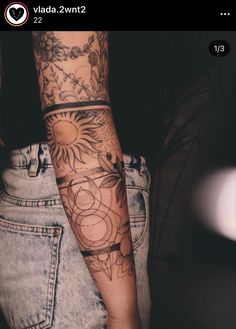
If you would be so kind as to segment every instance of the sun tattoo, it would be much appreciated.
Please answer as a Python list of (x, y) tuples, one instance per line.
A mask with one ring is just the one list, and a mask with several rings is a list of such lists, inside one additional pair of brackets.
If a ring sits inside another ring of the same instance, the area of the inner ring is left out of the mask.
[(48, 143), (50, 147), (52, 156), (58, 168), (61, 160), (68, 164), (73, 171), (76, 171), (76, 162), (85, 163), (82, 155), (88, 154), (92, 152), (98, 152), (96, 145), (101, 140), (96, 139), (94, 135), (94, 130), (99, 126), (93, 123), (91, 118), (87, 118), (83, 116), (77, 112), (62, 112), (64, 113), (59, 113), (48, 116), (46, 120), (46, 124), (48, 133)]

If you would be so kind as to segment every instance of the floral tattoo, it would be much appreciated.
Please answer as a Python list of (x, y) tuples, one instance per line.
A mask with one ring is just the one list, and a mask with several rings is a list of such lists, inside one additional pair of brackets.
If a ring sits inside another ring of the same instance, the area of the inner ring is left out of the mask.
[[(108, 86), (107, 81), (108, 69), (107, 60), (108, 56), (106, 44), (108, 40), (107, 33), (97, 31), (89, 36), (87, 42), (81, 45), (67, 46), (51, 31), (38, 31), (33, 33), (33, 43), (39, 80), (41, 87), (41, 101), (44, 108), (53, 104), (84, 100), (82, 101), (101, 99), (108, 100)], [(90, 76), (85, 80), (80, 73), (81, 67), (89, 64), (90, 70)], [(72, 71), (70, 65), (66, 69), (66, 65), (60, 65), (64, 63), (70, 64), (72, 61), (76, 63), (75, 67)]]

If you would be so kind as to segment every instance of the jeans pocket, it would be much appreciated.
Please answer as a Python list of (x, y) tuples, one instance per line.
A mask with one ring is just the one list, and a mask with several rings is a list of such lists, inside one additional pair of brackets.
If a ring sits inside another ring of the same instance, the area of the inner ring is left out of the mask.
[(149, 220), (148, 207), (148, 192), (145, 191), (137, 187), (127, 186), (127, 196), (129, 215), (131, 231), (133, 243), (133, 248), (134, 250), (138, 248), (144, 240), (147, 232), (148, 224)]
[(60, 242), (62, 234), (62, 226), (40, 226), (25, 224), (20, 224), (13, 221), (0, 218), (0, 306), (5, 317), (11, 329), (43, 329), (50, 328), (52, 323), (59, 256)]

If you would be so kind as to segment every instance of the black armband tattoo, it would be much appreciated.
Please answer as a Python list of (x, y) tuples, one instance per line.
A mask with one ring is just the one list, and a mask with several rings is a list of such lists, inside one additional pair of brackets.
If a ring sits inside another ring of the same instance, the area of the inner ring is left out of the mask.
[(91, 101), (85, 101), (65, 103), (55, 104), (47, 107), (43, 109), (43, 113), (45, 117), (46, 117), (48, 113), (53, 112), (56, 110), (65, 109), (81, 108), (85, 108), (90, 107), (88, 108), (95, 107), (102, 107), (100, 106), (106, 107), (110, 107), (110, 103), (106, 101), (102, 100), (93, 100)]

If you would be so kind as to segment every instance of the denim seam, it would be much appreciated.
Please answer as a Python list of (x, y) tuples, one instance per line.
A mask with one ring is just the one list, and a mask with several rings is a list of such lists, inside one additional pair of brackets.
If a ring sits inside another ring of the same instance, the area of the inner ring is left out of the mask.
[[(30, 164), (24, 165), (17, 165), (11, 164), (10, 168), (13, 169), (21, 169), (28, 170), (30, 168)], [(54, 167), (53, 164), (46, 164), (42, 166), (42, 164), (40, 164), (38, 168), (39, 170), (41, 169), (50, 168)]]
[(143, 186), (139, 185), (126, 185), (126, 189), (138, 189), (145, 192), (149, 193), (149, 190)]
[(53, 244), (51, 252), (51, 263), (49, 276), (48, 287), (47, 300), (47, 304), (46, 309), (47, 307), (45, 324), (41, 325), (40, 324), (40, 329), (47, 328), (48, 325), (52, 326), (52, 322), (54, 315), (55, 300), (56, 288), (57, 275), (59, 262), (59, 255), (60, 243), (62, 235), (62, 231), (63, 231), (62, 227), (58, 227), (57, 229), (57, 233), (54, 237), (53, 240)]
[[(138, 216), (132, 215), (134, 216), (130, 215), (132, 216), (129, 215), (129, 218), (133, 220), (132, 222), (131, 224), (140, 223), (145, 223), (145, 220), (146, 214), (142, 215), (144, 216)], [(138, 219), (136, 220), (133, 219)]]
[(61, 199), (59, 198), (52, 199), (36, 200), (38, 199), (32, 200), (28, 200), (16, 198), (9, 195), (5, 192), (4, 191), (1, 193), (1, 197), (3, 201), (19, 206), (26, 207), (32, 207), (47, 206), (51, 206), (62, 205)]
[(9, 231), (22, 232), (31, 234), (36, 235), (51, 236), (51, 237), (55, 236), (56, 233), (57, 235), (57, 230), (61, 227), (59, 226), (41, 226), (12, 222), (11, 221), (4, 218), (5, 217), (0, 216), (0, 227), (5, 228), (3, 229), (8, 229)]
[(63, 227), (61, 226), (60, 236), (58, 240), (57, 257), (56, 269), (55, 274), (54, 288), (53, 301), (53, 306), (51, 318), (51, 325), (52, 325), (55, 315), (56, 296), (56, 288), (58, 281), (58, 275), (60, 259), (60, 249), (62, 241), (63, 233)]
[(146, 216), (146, 212), (144, 210), (144, 212), (137, 214), (130, 214), (129, 217), (134, 218), (134, 217), (137, 218), (142, 218)]
[[(134, 251), (140, 246), (143, 241), (144, 240), (148, 225), (149, 221), (149, 216), (147, 208), (148, 206), (148, 195), (147, 197), (147, 201), (146, 198), (143, 194), (143, 196), (145, 207), (145, 218), (146, 216), (144, 223), (144, 227), (142, 233), (140, 237), (133, 246)], [(143, 192), (142, 190), (141, 192)]]

